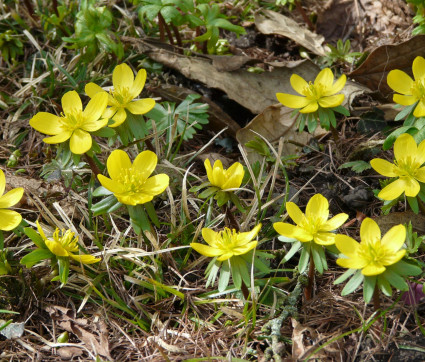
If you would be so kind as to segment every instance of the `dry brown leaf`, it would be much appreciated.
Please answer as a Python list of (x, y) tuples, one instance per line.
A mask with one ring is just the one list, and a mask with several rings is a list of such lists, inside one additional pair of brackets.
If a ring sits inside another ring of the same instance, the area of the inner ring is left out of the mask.
[(79, 357), (83, 355), (83, 351), (81, 348), (69, 346), (64, 346), (66, 347), (57, 348), (57, 352), (62, 359), (71, 359), (75, 357)]
[(388, 85), (386, 80), (389, 71), (395, 69), (399, 69), (411, 75), (412, 73), (412, 64), (414, 59), (418, 56), (423, 56), (425, 51), (425, 35), (418, 35), (405, 42), (395, 45), (386, 45), (379, 47), (372, 51), (365, 61), (356, 69), (351, 73), (348, 76), (365, 85), (373, 91), (380, 91), (389, 100), (389, 96), (393, 91)]
[[(260, 74), (248, 72), (244, 69), (240, 69), (230, 72), (221, 71), (216, 68), (209, 58), (195, 56), (189, 57), (166, 50), (146, 42), (141, 39), (130, 38), (126, 37), (125, 41), (131, 41), (139, 46), (139, 51), (144, 53), (154, 60), (180, 72), (187, 78), (204, 83), (207, 87), (220, 89), (228, 95), (228, 97), (248, 109), (255, 114), (259, 114), (267, 107), (278, 102), (275, 95), (277, 92), (290, 93), (294, 93), (289, 81), (292, 74), (296, 73), (307, 80), (313, 80), (319, 71), (319, 67), (309, 60), (286, 63), (286, 67), (280, 67), (280, 64), (270, 72), (265, 72)], [(231, 57), (223, 56), (230, 61)]]
[(358, 13), (353, 0), (330, 0), (324, 6), (319, 8), (319, 10), (316, 25), (316, 29), (317, 33), (323, 35), (327, 42), (335, 42), (339, 39), (345, 39), (356, 23)]
[(75, 318), (75, 315), (73, 311), (67, 308), (59, 306), (49, 306), (45, 308), (50, 315), (52, 319), (56, 321), (57, 325), (65, 330), (74, 334), (83, 342), (87, 349), (91, 350), (95, 356), (98, 354), (111, 360), (112, 360), (109, 351), (108, 331), (106, 325), (102, 320), (98, 319), (94, 322), (83, 318)]
[(425, 216), (421, 214), (416, 214), (411, 211), (407, 211), (403, 212), (392, 212), (387, 215), (383, 215), (378, 217), (374, 219), (380, 227), (382, 234), (386, 233), (390, 228), (396, 225), (403, 224), (408, 224), (411, 220), (413, 232), (417, 232), (421, 235), (425, 234)]
[(296, 22), (290, 18), (276, 12), (269, 10), (262, 10), (261, 13), (255, 13), (255, 25), (260, 32), (267, 35), (272, 34), (280, 35), (289, 38), (305, 48), (318, 55), (324, 56), (325, 52), (322, 44), (324, 40), (324, 37), (313, 32), (301, 26)]

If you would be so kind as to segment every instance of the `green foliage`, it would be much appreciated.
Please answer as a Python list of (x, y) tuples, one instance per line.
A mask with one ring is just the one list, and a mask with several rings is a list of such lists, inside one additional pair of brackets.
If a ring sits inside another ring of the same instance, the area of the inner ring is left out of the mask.
[(15, 62), (18, 55), (23, 55), (23, 44), (21, 40), (21, 36), (17, 34), (14, 30), (10, 29), (0, 33), (0, 51), (3, 58), (8, 64), (10, 61)]
[(74, 1), (70, 1), (65, 5), (60, 5), (56, 7), (58, 8), (52, 10), (47, 7), (39, 7), (37, 13), (40, 17), (41, 24), (44, 31), (47, 37), (55, 41), (60, 41), (62, 37), (72, 35), (72, 30), (68, 23), (75, 15), (78, 4)]
[(423, 0), (406, 0), (408, 4), (409, 3), (413, 5), (415, 10), (416, 14), (413, 18), (413, 23), (418, 24), (418, 26), (412, 30), (412, 35), (425, 34), (425, 1)]
[(113, 22), (113, 16), (110, 10), (104, 6), (95, 6), (96, 1), (90, 0), (85, 0), (81, 2), (81, 9), (76, 16), (74, 37), (62, 37), (63, 40), (73, 44), (70, 48), (80, 49), (84, 49), (84, 56), (85, 60), (90, 61), (100, 52), (109, 52), (115, 54), (119, 60), (123, 57), (124, 53), (122, 45), (118, 37), (110, 29)]
[[(162, 102), (162, 104), (156, 104), (155, 107), (145, 115), (155, 122), (156, 127), (158, 131), (162, 131), (166, 130), (170, 138), (180, 137), (185, 141), (193, 138), (197, 131), (198, 130), (202, 129), (202, 125), (208, 124), (208, 104), (198, 103), (192, 103), (201, 96), (195, 94), (190, 94), (176, 108), (176, 104), (171, 102)], [(151, 127), (151, 121), (148, 121), (148, 126)]]
[[(318, 125), (328, 131), (332, 128), (330, 127), (336, 128), (337, 126), (335, 112), (339, 113), (345, 116), (349, 116), (349, 111), (341, 105), (333, 108), (324, 108), (320, 107), (316, 112), (310, 113), (299, 113), (299, 117), (298, 126), (299, 132), (303, 131), (306, 124), (309, 133), (314, 133)], [(295, 114), (299, 111), (297, 110), (292, 114)]]
[(359, 174), (366, 170), (371, 169), (371, 167), (370, 163), (360, 160), (356, 160), (358, 161), (353, 161), (347, 162), (341, 165), (338, 169), (351, 168), (351, 170)]
[(347, 39), (344, 43), (340, 38), (337, 42), (336, 47), (330, 44), (326, 45), (331, 49), (326, 55), (323, 60), (323, 64), (326, 66), (331, 66), (335, 64), (344, 63), (353, 63), (358, 57), (362, 56), (362, 52), (350, 52), (351, 48), (351, 42)]

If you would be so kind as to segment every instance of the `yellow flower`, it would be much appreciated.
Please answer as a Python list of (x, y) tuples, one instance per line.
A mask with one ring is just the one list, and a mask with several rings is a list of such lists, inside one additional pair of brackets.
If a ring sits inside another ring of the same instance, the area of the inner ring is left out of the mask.
[(342, 75), (334, 84), (334, 76), (332, 72), (329, 68), (324, 68), (317, 76), (313, 84), (312, 82), (307, 83), (303, 78), (296, 74), (291, 75), (290, 81), (292, 88), (303, 96), (281, 93), (277, 93), (276, 96), (279, 102), (285, 106), (291, 108), (300, 108), (300, 113), (312, 113), (317, 111), (319, 107), (326, 108), (332, 108), (341, 105), (344, 99), (344, 94), (335, 94), (342, 90), (346, 82), (346, 76)]
[(52, 235), (52, 239), (47, 238), (44, 233), (40, 225), (37, 220), (37, 229), (45, 244), (52, 254), (59, 257), (69, 257), (75, 260), (84, 264), (92, 264), (100, 261), (100, 258), (96, 258), (91, 255), (81, 255), (77, 254), (79, 249), (78, 246), (78, 236), (74, 237), (75, 233), (70, 230), (64, 230), (60, 231), (58, 227)]
[(409, 197), (416, 197), (420, 190), (419, 182), (425, 182), (425, 167), (421, 167), (425, 160), (425, 141), (422, 141), (418, 147), (412, 135), (407, 134), (401, 134), (394, 143), (394, 153), (395, 159), (393, 164), (383, 159), (377, 158), (370, 161), (371, 165), (375, 171), (386, 177), (398, 177), (398, 179), (383, 188), (377, 196), (384, 200), (393, 200), (397, 198), (404, 192)]
[(286, 209), (290, 217), (296, 224), (296, 226), (288, 223), (278, 222), (273, 224), (274, 229), (281, 235), (289, 238), (293, 238), (303, 242), (309, 242), (313, 241), (317, 244), (322, 245), (332, 245), (335, 241), (335, 234), (332, 232), (343, 224), (348, 218), (348, 214), (341, 213), (328, 220), (329, 212), (329, 204), (327, 199), (320, 194), (316, 194), (307, 203), (305, 215), (294, 202), (287, 202)]
[(30, 125), (38, 131), (54, 137), (43, 138), (43, 141), (49, 144), (55, 144), (64, 142), (70, 139), (70, 148), (73, 154), (82, 154), (90, 150), (92, 143), (92, 138), (89, 132), (94, 132), (105, 126), (108, 122), (108, 119), (99, 119), (107, 107), (108, 96), (106, 92), (99, 93), (89, 101), (87, 107), (83, 110), (82, 102), (76, 91), (68, 91), (62, 98), (62, 103), (63, 113), (60, 117), (46, 112), (38, 112), (30, 121)]
[(119, 202), (129, 205), (143, 204), (151, 201), (153, 197), (163, 192), (169, 186), (169, 177), (165, 174), (160, 174), (149, 177), (156, 167), (157, 163), (157, 158), (156, 154), (150, 151), (143, 151), (137, 156), (132, 164), (130, 159), (126, 152), (119, 150), (114, 150), (107, 159), (107, 166), (108, 172), (111, 178), (108, 178), (102, 175), (98, 175), (98, 178), (103, 187), (114, 193)]
[(425, 116), (425, 59), (418, 55), (414, 60), (412, 66), (413, 75), (415, 80), (414, 80), (404, 72), (398, 69), (390, 71), (387, 77), (387, 83), (393, 90), (402, 94), (394, 94), (393, 97), (394, 102), (406, 106), (408, 106), (418, 102), (413, 114), (417, 118)]
[[(113, 88), (108, 96), (108, 106), (110, 106), (103, 115), (106, 118), (111, 118), (116, 122), (109, 127), (116, 127), (122, 124), (126, 119), (126, 109), (133, 114), (144, 114), (150, 111), (155, 105), (155, 100), (149, 98), (133, 101), (142, 91), (144, 87), (146, 79), (146, 70), (142, 69), (138, 71), (136, 78), (134, 78), (133, 72), (129, 66), (125, 64), (121, 64), (116, 66), (113, 72)], [(91, 97), (100, 92), (104, 92), (104, 90), (99, 86), (93, 83), (88, 83), (85, 88), (86, 93)]]
[(8, 231), (13, 229), (19, 225), (23, 217), (17, 212), (12, 210), (8, 210), (8, 208), (18, 203), (23, 195), (24, 189), (21, 187), (13, 189), (8, 192), (4, 194), (6, 183), (6, 179), (3, 171), (0, 168), (0, 230)]
[(212, 185), (218, 187), (223, 190), (230, 189), (239, 188), (242, 182), (244, 175), (244, 170), (242, 165), (238, 162), (234, 163), (231, 167), (226, 170), (224, 169), (221, 160), (216, 160), (212, 168), (209, 159), (206, 159), (204, 164), (207, 174), (208, 179)]
[(252, 241), (257, 235), (261, 227), (261, 223), (248, 232), (237, 232), (236, 230), (225, 227), (223, 231), (216, 232), (208, 228), (202, 228), (202, 236), (209, 246), (198, 243), (191, 243), (190, 246), (202, 255), (209, 257), (217, 257), (217, 261), (223, 261), (237, 255), (241, 255), (245, 254), (257, 246), (257, 240)]
[(402, 225), (393, 226), (381, 239), (381, 232), (379, 227), (376, 222), (367, 217), (362, 223), (360, 230), (360, 234), (361, 242), (359, 243), (350, 237), (340, 234), (335, 237), (336, 248), (348, 258), (341, 258), (337, 259), (337, 264), (345, 268), (354, 269), (361, 269), (364, 276), (372, 276), (381, 274), (386, 270), (386, 266), (393, 265), (402, 259), (407, 250), (400, 250), (404, 243), (406, 236), (406, 228)]

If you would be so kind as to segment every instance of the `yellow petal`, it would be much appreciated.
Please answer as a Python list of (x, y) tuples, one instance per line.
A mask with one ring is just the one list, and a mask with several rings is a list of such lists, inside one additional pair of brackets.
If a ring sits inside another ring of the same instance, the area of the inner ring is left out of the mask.
[(417, 145), (414, 139), (410, 134), (404, 133), (404, 134), (399, 135), (394, 144), (394, 154), (396, 161), (400, 160), (407, 159), (406, 155), (407, 156), (411, 157), (411, 155), (416, 155), (417, 149)]
[(104, 92), (104, 91), (101, 87), (94, 83), (90, 82), (91, 83), (86, 84), (85, 89), (86, 94), (91, 98), (96, 94), (100, 92)]
[(91, 135), (87, 132), (81, 129), (76, 129), (72, 134), (72, 135), (70, 139), (70, 148), (72, 153), (77, 154), (82, 154), (90, 150), (90, 149), (92, 145), (92, 139)]
[(415, 81), (416, 80), (423, 80), (425, 77), (425, 60), (423, 57), (419, 56), (417, 56), (414, 60), (412, 65), (412, 69)]
[(408, 106), (413, 104), (418, 101), (417, 97), (412, 95), (406, 95), (394, 94), (393, 97), (393, 101), (401, 105)]
[(225, 181), (223, 185), (223, 189), (238, 188), (239, 188), (242, 182), (244, 175), (244, 170), (242, 165), (238, 162), (235, 162), (226, 172), (227, 180)]
[(39, 223), (38, 219), (36, 222), (38, 232), (44, 241), (45, 240), (47, 239), (43, 230), (40, 224)]
[(402, 259), (405, 255), (406, 254), (406, 250), (404, 249), (392, 254), (388, 254), (382, 259), (381, 260), (382, 264), (387, 266), (392, 265), (396, 263)]
[(340, 213), (335, 216), (327, 221), (326, 223), (321, 226), (321, 230), (324, 231), (332, 231), (337, 229), (342, 225), (343, 225), (348, 218), (348, 215), (344, 213)]
[(5, 191), (6, 181), (5, 175), (3, 171), (0, 168), (0, 195), (3, 195), (4, 191)]
[(365, 218), (362, 223), (360, 229), (360, 234), (361, 242), (363, 243), (368, 242), (366, 243), (371, 243), (379, 241), (381, 238), (381, 233), (380, 229), (378, 225), (373, 219), (369, 218)]
[(262, 225), (261, 226), (261, 223), (257, 225), (250, 231), (248, 232), (242, 232), (237, 235), (237, 245), (238, 247), (249, 243), (250, 242), (256, 237), (260, 230)]
[(391, 183), (385, 187), (379, 192), (378, 197), (384, 200), (393, 200), (397, 198), (404, 192), (405, 188), (405, 183), (403, 180), (399, 179)]
[(18, 203), (21, 199), (25, 190), (21, 187), (19, 187), (11, 190), (2, 196), (0, 198), (0, 209), (7, 208), (8, 208)]
[(413, 81), (411, 77), (404, 72), (400, 70), (396, 69), (397, 70), (391, 70), (388, 75), (387, 78), (387, 83), (395, 92), (407, 95), (411, 95), (411, 89), (413, 85)]
[(308, 84), (303, 78), (296, 74), (292, 74), (290, 81), (292, 88), (297, 92), (304, 95), (304, 89), (308, 87)]
[(223, 184), (225, 183), (226, 179), (224, 175), (224, 171), (223, 166), (221, 160), (216, 160), (214, 163), (212, 170), (212, 180), (209, 181), (215, 186), (222, 188)]
[(404, 225), (396, 225), (398, 226), (393, 226), (383, 237), (381, 241), (381, 244), (387, 249), (391, 250), (392, 254), (393, 254), (400, 250), (404, 243), (406, 238), (406, 229)]
[(317, 102), (315, 101), (311, 101), (310, 103), (300, 110), (300, 113), (312, 113), (317, 111), (319, 106)]
[(411, 197), (416, 197), (420, 191), (420, 186), (419, 184), (414, 178), (410, 177), (403, 177), (399, 180), (404, 182), (404, 191), (406, 196)]
[(328, 89), (324, 92), (325, 97), (326, 96), (329, 96), (337, 93), (341, 91), (345, 85), (346, 81), (346, 75), (344, 74), (339, 78), (338, 78), (336, 82)]
[(117, 194), (115, 195), (118, 201), (123, 204), (129, 205), (133, 205), (133, 206), (146, 203), (151, 201), (153, 198), (153, 196), (147, 194), (141, 193), (126, 193), (128, 194), (121, 195)]
[(291, 224), (281, 222), (277, 222), (273, 224), (274, 229), (281, 235), (290, 238), (295, 238), (295, 237), (297, 233), (297, 227)]
[(221, 255), (223, 252), (222, 250), (208, 246), (203, 244), (197, 243), (190, 243), (190, 246), (195, 250), (202, 255), (209, 257), (213, 257)]
[(425, 162), (425, 140), (423, 140), (418, 146), (416, 155), (415, 157), (417, 162), (421, 165)]
[(155, 169), (158, 161), (157, 155), (154, 152), (147, 150), (138, 154), (134, 161), (133, 165), (134, 169), (138, 169), (137, 170), (141, 176), (141, 178), (146, 179), (150, 176)]
[(334, 76), (332, 70), (331, 72), (330, 68), (324, 68), (324, 69), (320, 71), (315, 80), (314, 83), (315, 86), (320, 84), (324, 86), (326, 88), (331, 88), (333, 84), (334, 80)]
[(209, 159), (206, 159), (204, 162), (204, 166), (206, 170), (208, 180), (211, 182), (212, 185), (213, 181), (213, 176), (211, 163)]
[(71, 254), (71, 253), (68, 255), (78, 262), (84, 264), (92, 264), (100, 261), (102, 259), (98, 258), (93, 257), (95, 256), (89, 255), (79, 255)]
[(122, 174), (132, 167), (132, 165), (129, 157), (125, 151), (117, 149), (117, 150), (112, 151), (107, 160), (107, 169), (110, 176), (113, 180), (120, 179)]
[(117, 111), (117, 108), (115, 107), (111, 107), (106, 109), (105, 110), (102, 115), (102, 118), (110, 119), (114, 116)]
[(361, 269), (365, 267), (367, 263), (364, 259), (357, 257), (353, 257), (355, 258), (344, 259), (346, 258), (340, 258), (336, 260), (336, 263), (340, 266), (349, 269)]
[(116, 66), (113, 72), (113, 84), (115, 91), (119, 90), (121, 88), (128, 88), (129, 90), (133, 87), (134, 77), (133, 71), (131, 69), (127, 64), (122, 64)]
[(114, 123), (110, 125), (108, 126), (112, 128), (113, 128), (118, 126), (122, 124), (126, 119), (127, 118), (127, 114), (124, 108), (118, 108), (117, 112), (115, 114), (112, 119), (113, 119)]
[(55, 255), (64, 257), (69, 256), (69, 252), (59, 243), (53, 240), (50, 240), (48, 239), (44, 241), (49, 250)]
[(425, 167), (422, 167), (417, 170), (415, 174), (415, 178), (420, 182), (425, 183)]
[(294, 222), (298, 225), (300, 225), (304, 223), (306, 217), (295, 203), (291, 202), (287, 202), (286, 205), (286, 209), (288, 214)]
[(258, 242), (257, 241), (254, 241), (247, 243), (242, 246), (232, 248), (232, 251), (234, 255), (242, 255), (248, 253), (248, 252), (256, 247)]
[(4, 209), (0, 209), (0, 230), (8, 231), (12, 230), (17, 227), (20, 223), (22, 219), (22, 217), (18, 212), (11, 210)]
[(127, 109), (133, 114), (141, 115), (146, 113), (153, 109), (155, 105), (155, 100), (154, 100), (150, 98), (145, 98), (147, 99), (142, 99), (131, 102), (126, 106), (126, 110)]
[(30, 123), (29, 121), (31, 127), (40, 132), (49, 135), (55, 135), (61, 133), (63, 130), (60, 121), (60, 117), (46, 112), (38, 112), (35, 116), (31, 118)]
[(204, 239), (210, 246), (215, 247), (219, 244), (218, 242), (221, 238), (220, 239), (220, 234), (209, 228), (203, 228), (202, 231), (202, 236)]
[(45, 138), (42, 140), (46, 143), (50, 144), (54, 144), (61, 143), (66, 141), (71, 137), (72, 133), (72, 131), (64, 131), (54, 136)]
[(366, 276), (372, 276), (382, 274), (386, 269), (383, 265), (379, 264), (370, 264), (368, 265), (362, 269), (362, 274)]
[(319, 105), (324, 108), (331, 108), (336, 107), (342, 104), (344, 100), (345, 97), (344, 94), (338, 94), (336, 95), (323, 97), (318, 100)]
[(97, 121), (105, 110), (107, 106), (108, 98), (108, 94), (105, 92), (99, 92), (92, 97), (85, 109), (83, 113), (84, 118), (88, 121)]
[(425, 116), (425, 105), (423, 101), (421, 100), (420, 100), (414, 110), (413, 115), (418, 118), (421, 117)]
[(132, 87), (130, 91), (132, 98), (136, 98), (142, 91), (144, 87), (147, 75), (146, 70), (144, 69), (140, 69), (137, 74)]
[(108, 119), (99, 119), (101, 120), (91, 121), (85, 122), (80, 128), (88, 132), (94, 132), (106, 126), (108, 122)]
[(169, 176), (165, 174), (158, 174), (147, 179), (143, 186), (143, 192), (149, 195), (154, 196), (161, 194), (168, 187), (169, 183)]
[(320, 194), (315, 194), (307, 203), (305, 215), (307, 219), (308, 219), (320, 218), (324, 224), (328, 218), (329, 214), (329, 205), (328, 201), (325, 197)]
[(341, 253), (350, 258), (354, 258), (355, 257), (360, 246), (358, 242), (352, 238), (348, 236), (342, 234), (338, 234), (336, 235), (335, 236), (335, 244), (337, 248)]
[(65, 115), (69, 115), (83, 110), (82, 103), (80, 97), (76, 91), (70, 91), (66, 93), (65, 93), (61, 101), (63, 110)]
[(313, 239), (316, 244), (325, 246), (332, 245), (335, 243), (335, 234), (331, 233), (322, 232), (318, 232), (314, 235)]
[(114, 194), (118, 193), (119, 194), (124, 192), (125, 188), (122, 184), (118, 182), (99, 174), (98, 176), (97, 174), (98, 179), (102, 186), (106, 188), (108, 190), (114, 193)]
[(308, 105), (311, 102), (305, 97), (288, 94), (281, 93), (277, 93), (276, 96), (279, 102), (285, 106), (291, 108), (302, 108)]
[(395, 172), (396, 166), (386, 160), (377, 158), (370, 161), (372, 168), (380, 174), (387, 177), (396, 177), (397, 173)]

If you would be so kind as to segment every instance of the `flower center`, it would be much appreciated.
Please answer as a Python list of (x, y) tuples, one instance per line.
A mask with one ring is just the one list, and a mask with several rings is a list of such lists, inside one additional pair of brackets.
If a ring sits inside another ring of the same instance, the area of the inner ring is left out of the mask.
[(321, 229), (322, 226), (324, 222), (322, 218), (319, 216), (311, 216), (308, 218), (306, 218), (305, 222), (300, 225), (300, 227), (306, 230), (313, 235), (317, 234)]
[(112, 95), (119, 104), (123, 106), (127, 105), (133, 98), (130, 93), (130, 89), (127, 87), (118, 87), (111, 91)]
[(53, 238), (57, 243), (61, 244), (64, 249), (72, 253), (77, 251), (78, 250), (78, 246), (77, 244), (78, 240), (78, 236), (74, 237), (75, 233), (70, 230), (65, 231), (65, 230), (60, 231), (57, 227), (57, 229), (53, 234)]
[(308, 85), (304, 89), (304, 95), (305, 95), (307, 99), (316, 101), (322, 98), (325, 91), (325, 87), (321, 84), (320, 83), (315, 85), (310, 81)]
[(82, 127), (84, 124), (86, 120), (81, 110), (78, 110), (72, 109), (71, 113), (67, 114), (66, 115), (62, 113), (60, 118), (60, 122), (65, 130), (69, 131), (73, 131)]
[(146, 182), (145, 176), (140, 172), (139, 171), (132, 168), (127, 169), (123, 170), (118, 180), (125, 188), (125, 191), (128, 192), (135, 193), (139, 193), (143, 191), (145, 180)]
[(418, 100), (425, 100), (425, 87), (424, 80), (422, 79), (417, 79), (413, 84), (411, 90), (412, 95)]
[(221, 243), (224, 250), (232, 250), (235, 246), (236, 248), (237, 237), (237, 233), (235, 229), (232, 230), (228, 228), (225, 228), (224, 230), (220, 232), (220, 236), (222, 241)]
[(415, 178), (416, 173), (418, 169), (421, 165), (418, 163), (414, 157), (408, 155), (403, 158), (404, 159), (396, 160), (395, 159), (394, 163), (397, 167), (395, 171), (399, 177), (406, 177), (406, 176)]
[(370, 266), (372, 264), (377, 265), (382, 265), (382, 262), (385, 258), (387, 254), (387, 251), (385, 247), (381, 245), (381, 240), (371, 242), (361, 243), (358, 253), (360, 258), (367, 261)]

